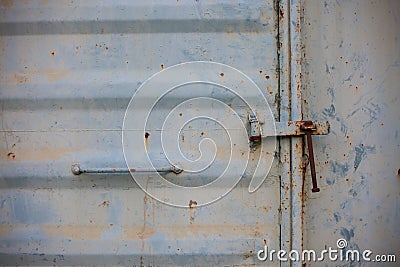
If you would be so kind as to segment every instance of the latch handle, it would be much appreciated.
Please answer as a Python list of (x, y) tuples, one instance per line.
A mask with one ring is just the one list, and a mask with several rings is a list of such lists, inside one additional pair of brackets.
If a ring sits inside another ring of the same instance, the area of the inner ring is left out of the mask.
[(119, 173), (140, 172), (160, 172), (158, 173), (167, 172), (172, 172), (176, 174), (183, 172), (183, 170), (178, 167), (174, 166), (167, 167), (163, 168), (151, 169), (139, 169), (117, 168), (84, 168), (82, 167), (78, 164), (73, 164), (71, 167), (71, 172), (75, 175), (79, 175), (83, 173), (91, 173), (95, 174), (108, 173)]
[(312, 192), (319, 192), (321, 188), (318, 188), (316, 176), (313, 147), (311, 132), (316, 130), (316, 127), (312, 121), (304, 121), (302, 125), (300, 126), (301, 130), (305, 132), (307, 141), (307, 145), (309, 153), (309, 160), (311, 173), (312, 183)]

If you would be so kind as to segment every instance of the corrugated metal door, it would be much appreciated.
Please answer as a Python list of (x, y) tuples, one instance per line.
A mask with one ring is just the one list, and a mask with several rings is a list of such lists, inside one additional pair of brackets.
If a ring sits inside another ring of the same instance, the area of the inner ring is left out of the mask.
[[(274, 1), (175, 1), (2, 1), (0, 9), (0, 95), (1, 99), (0, 214), (1, 262), (11, 264), (102, 264), (159, 265), (240, 265), (258, 263), (255, 253), (267, 243), (270, 248), (280, 249), (281, 227), (280, 216), (281, 200), (278, 161), (274, 161), (273, 166), (266, 180), (256, 192), (250, 194), (247, 189), (250, 180), (242, 179), (232, 191), (216, 203), (197, 208), (183, 208), (171, 207), (149, 197), (138, 187), (129, 174), (84, 174), (77, 177), (70, 172), (71, 164), (76, 163), (89, 167), (126, 167), (121, 142), (121, 131), (125, 111), (133, 94), (147, 78), (163, 69), (179, 63), (191, 61), (210, 61), (223, 63), (238, 69), (250, 77), (263, 92), (276, 119), (281, 116), (278, 107), (279, 99), (278, 6)], [(214, 134), (202, 123), (193, 125), (195, 130), (185, 132), (187, 145), (182, 145), (182, 149), (191, 151), (203, 134)], [(287, 40), (283, 40), (280, 45), (287, 49)]]

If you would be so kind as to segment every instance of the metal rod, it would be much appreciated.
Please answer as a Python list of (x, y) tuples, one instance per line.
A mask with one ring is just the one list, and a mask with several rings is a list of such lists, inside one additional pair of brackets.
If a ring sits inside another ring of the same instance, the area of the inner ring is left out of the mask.
[(120, 173), (141, 172), (173, 172), (177, 174), (181, 173), (183, 170), (175, 166), (172, 166), (154, 169), (139, 169), (131, 168), (133, 169), (123, 168), (84, 168), (82, 167), (78, 164), (73, 164), (71, 167), (71, 172), (75, 175), (79, 175), (83, 173), (91, 173), (95, 174), (110, 173)]
[(311, 132), (309, 131), (306, 132), (308, 150), (309, 152), (309, 158), (310, 166), (312, 181), (313, 189), (312, 187), (312, 192), (319, 192), (320, 190), (318, 187), (317, 183), (315, 167), (314, 157), (312, 139)]

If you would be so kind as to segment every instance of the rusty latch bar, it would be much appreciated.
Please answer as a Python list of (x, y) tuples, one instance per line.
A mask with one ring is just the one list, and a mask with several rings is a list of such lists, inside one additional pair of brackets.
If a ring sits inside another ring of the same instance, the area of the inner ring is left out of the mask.
[[(288, 122), (275, 122), (275, 126), (276, 128), (274, 136), (296, 136), (305, 135), (306, 131), (310, 131), (312, 135), (325, 135), (329, 134), (330, 130), (330, 126), (328, 122), (323, 122), (301, 121), (290, 121)], [(303, 128), (304, 125), (311, 122), (313, 126), (313, 127), (309, 129)], [(272, 136), (270, 135), (266, 135), (265, 137), (268, 136)]]
[(166, 168), (148, 169), (139, 169), (117, 168), (83, 168), (78, 164), (73, 164), (71, 167), (71, 172), (75, 175), (79, 175), (83, 173), (91, 173), (95, 174), (108, 173), (119, 173), (140, 172), (157, 172), (161, 173), (164, 172), (172, 172), (176, 174), (183, 172), (183, 170), (175, 166), (165, 167)]
[(328, 122), (299, 121), (279, 122), (275, 122), (275, 129), (267, 128), (267, 124), (260, 124), (255, 114), (250, 112), (249, 116), (250, 132), (249, 140), (250, 138), (250, 146), (253, 147), (261, 143), (261, 139), (271, 136), (300, 136), (305, 135), (306, 137), (309, 154), (309, 159), (311, 174), (313, 189), (312, 187), (312, 192), (319, 192), (320, 190), (317, 184), (314, 156), (312, 140), (312, 135), (327, 135), (330, 131), (330, 126)]
[(313, 185), (312, 192), (319, 192), (320, 190), (318, 187), (317, 183), (315, 167), (314, 156), (312, 140), (312, 135), (311, 137), (312, 132), (316, 130), (317, 129), (315, 125), (312, 121), (304, 121), (302, 125), (301, 126), (301, 130), (306, 132), (307, 144), (309, 153), (310, 171), (311, 169), (312, 185)]

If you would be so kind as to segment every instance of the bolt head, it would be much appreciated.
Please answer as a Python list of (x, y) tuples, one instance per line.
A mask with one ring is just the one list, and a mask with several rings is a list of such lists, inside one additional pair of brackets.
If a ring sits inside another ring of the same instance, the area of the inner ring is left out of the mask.
[(79, 165), (75, 164), (73, 166), (72, 164), (71, 170), (74, 175), (79, 175), (81, 173)]

